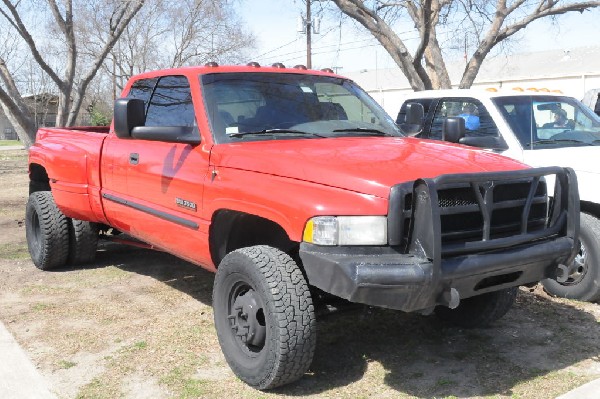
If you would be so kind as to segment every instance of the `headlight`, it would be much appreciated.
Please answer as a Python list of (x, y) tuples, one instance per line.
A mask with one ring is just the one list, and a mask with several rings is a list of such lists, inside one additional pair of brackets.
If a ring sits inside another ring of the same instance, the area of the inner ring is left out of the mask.
[(387, 245), (387, 218), (384, 216), (340, 216), (336, 217), (328, 216), (319, 216), (309, 220), (305, 227), (303, 238), (305, 242), (321, 245), (335, 246), (336, 245)]

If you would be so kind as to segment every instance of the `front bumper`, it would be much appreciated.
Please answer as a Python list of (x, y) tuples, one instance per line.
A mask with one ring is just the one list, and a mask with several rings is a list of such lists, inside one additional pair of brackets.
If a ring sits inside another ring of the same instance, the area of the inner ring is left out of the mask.
[[(389, 247), (330, 247), (301, 243), (300, 256), (310, 284), (332, 294), (354, 302), (406, 311), (424, 310), (439, 305), (454, 307), (462, 299), (501, 289), (532, 283), (556, 276), (559, 265), (568, 264), (574, 258), (579, 224), (579, 203), (575, 173), (567, 168), (540, 168), (514, 172), (440, 176), (435, 179), (425, 179), (414, 182), (411, 190), (404, 184), (393, 187), (391, 192), (388, 219)], [(447, 230), (445, 215), (462, 217), (463, 210), (468, 218), (482, 213), (481, 239), (471, 238), (462, 242), (456, 240), (457, 232)], [(539, 185), (545, 175), (555, 175), (557, 181), (552, 202), (548, 202), (545, 222), (540, 228), (538, 218), (533, 222), (529, 215), (534, 204), (541, 203)], [(505, 201), (495, 201), (503, 196), (493, 192), (494, 188), (516, 179), (521, 186), (526, 182), (531, 186), (524, 190), (525, 198), (521, 200), (512, 197)], [(509, 206), (518, 206), (517, 233), (506, 235), (506, 223), (495, 226), (494, 212), (504, 210)], [(477, 203), (467, 203), (462, 191), (460, 204), (451, 209), (437, 199), (445, 195), (444, 190), (465, 190), (477, 193)]]
[(427, 259), (408, 254), (393, 253), (390, 248), (382, 248), (378, 251), (370, 250), (366, 253), (357, 253), (357, 248), (326, 248), (305, 243), (301, 244), (300, 254), (310, 284), (330, 293), (353, 302), (401, 310), (409, 312), (425, 309), (438, 305), (449, 306), (453, 299), (452, 289), (456, 290), (459, 299), (465, 298), (505, 288), (536, 282), (542, 279), (555, 277), (558, 264), (565, 264), (571, 255), (574, 243), (572, 238), (562, 237), (543, 242), (512, 248), (502, 251), (455, 257), (442, 261), (439, 274), (435, 269), (434, 263)]

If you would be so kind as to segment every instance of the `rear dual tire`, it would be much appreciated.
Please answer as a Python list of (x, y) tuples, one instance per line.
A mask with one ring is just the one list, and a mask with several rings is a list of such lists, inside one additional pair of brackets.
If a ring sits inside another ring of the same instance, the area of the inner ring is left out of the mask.
[(61, 267), (67, 264), (81, 264), (93, 261), (96, 253), (98, 237), (98, 229), (95, 223), (68, 218), (58, 209), (50, 191), (38, 191), (32, 193), (29, 198), (26, 209), (26, 238), (30, 255), (35, 266), (42, 270), (50, 270)]
[(36, 267), (42, 270), (50, 270), (65, 265), (69, 255), (69, 220), (57, 207), (50, 191), (39, 191), (31, 194), (28, 201), (26, 209), (26, 236), (29, 252), (33, 262)]

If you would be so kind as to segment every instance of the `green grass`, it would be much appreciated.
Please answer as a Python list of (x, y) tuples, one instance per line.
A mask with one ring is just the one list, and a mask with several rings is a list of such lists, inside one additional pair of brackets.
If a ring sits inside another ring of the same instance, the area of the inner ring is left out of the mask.
[(71, 361), (61, 360), (59, 363), (59, 367), (62, 369), (68, 369), (73, 367), (77, 365), (77, 363)]
[(27, 246), (25, 243), (9, 243), (0, 245), (0, 259), (14, 260), (21, 259), (28, 259), (30, 255), (29, 254)]
[(185, 370), (184, 368), (176, 367), (160, 380), (161, 383), (166, 385), (172, 390), (178, 392), (178, 397), (183, 399), (203, 397), (207, 392), (207, 381), (191, 378), (189, 375), (190, 370)]
[(50, 306), (50, 305), (42, 303), (37, 303), (39, 304), (35, 304), (32, 308), (32, 310), (38, 312), (42, 312), (49, 308)]
[(147, 343), (144, 341), (139, 341), (134, 344), (134, 349), (138, 350), (143, 349), (147, 347)]
[(20, 141), (16, 140), (0, 140), (0, 146), (11, 146), (22, 145), (22, 143)]

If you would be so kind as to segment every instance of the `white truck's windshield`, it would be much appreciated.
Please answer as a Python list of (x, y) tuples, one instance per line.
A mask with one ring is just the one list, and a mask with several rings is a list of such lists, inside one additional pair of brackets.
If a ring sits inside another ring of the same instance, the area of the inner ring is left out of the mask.
[(513, 96), (499, 97), (492, 100), (496, 105), (518, 139), (524, 149), (536, 149), (593, 145), (600, 145), (600, 118), (578, 101), (570, 97), (534, 95), (532, 96)]

